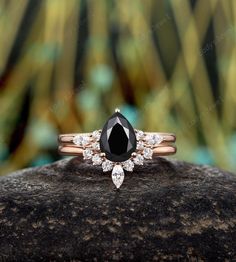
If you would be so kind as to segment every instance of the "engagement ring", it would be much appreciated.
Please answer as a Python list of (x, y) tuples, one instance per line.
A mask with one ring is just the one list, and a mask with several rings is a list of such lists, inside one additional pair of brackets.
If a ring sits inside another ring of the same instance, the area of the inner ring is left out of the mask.
[(85, 160), (91, 160), (93, 165), (101, 165), (104, 172), (112, 171), (112, 181), (118, 189), (123, 183), (125, 174), (124, 170), (131, 173), (136, 165), (143, 165), (145, 160), (152, 159), (153, 155), (160, 156), (172, 155), (176, 153), (176, 148), (174, 145), (176, 138), (174, 134), (170, 133), (145, 132), (143, 131), (134, 129), (128, 120), (122, 115), (117, 108), (116, 111), (106, 122), (102, 130), (96, 130), (91, 133), (87, 133), (67, 134), (59, 135), (59, 153), (63, 155), (77, 156), (82, 155)]

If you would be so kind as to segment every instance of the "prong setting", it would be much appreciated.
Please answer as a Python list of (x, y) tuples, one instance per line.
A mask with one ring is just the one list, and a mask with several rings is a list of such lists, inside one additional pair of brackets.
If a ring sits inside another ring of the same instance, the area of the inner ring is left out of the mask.
[[(80, 146), (84, 148), (83, 155), (84, 159), (93, 161), (91, 162), (96, 166), (101, 164), (103, 172), (107, 172), (112, 171), (112, 181), (118, 189), (122, 184), (124, 180), (124, 170), (129, 172), (133, 172), (135, 165), (143, 165), (145, 159), (152, 159), (153, 151), (153, 146), (157, 144), (161, 143), (162, 139), (159, 135), (147, 134), (140, 130), (135, 130), (135, 135), (137, 140), (136, 149), (131, 155), (129, 159), (123, 162), (115, 162), (110, 160), (106, 158), (106, 152), (101, 152), (100, 145), (101, 130), (94, 130), (91, 135), (78, 135), (74, 137), (73, 142), (75, 145)], [(116, 112), (119, 112), (117, 108)]]
[[(121, 114), (119, 108), (116, 108), (114, 113), (107, 121), (102, 130), (96, 130), (91, 133), (82, 134), (78, 134), (73, 137), (72, 142), (74, 145), (82, 150), (83, 158), (86, 160), (90, 160), (95, 167), (101, 165), (103, 172), (107, 172), (112, 171), (112, 180), (116, 187), (120, 188), (124, 180), (125, 171), (132, 172), (134, 169), (135, 165), (143, 165), (145, 160), (152, 159), (154, 151), (163, 142), (164, 138), (163, 133), (147, 133), (140, 130), (134, 129), (127, 119)], [(170, 137), (165, 141), (175, 142), (175, 135), (171, 134), (166, 134)]]

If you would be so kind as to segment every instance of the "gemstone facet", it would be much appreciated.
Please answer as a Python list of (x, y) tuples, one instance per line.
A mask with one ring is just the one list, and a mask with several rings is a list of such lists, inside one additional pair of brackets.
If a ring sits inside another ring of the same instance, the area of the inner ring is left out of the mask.
[(144, 158), (148, 159), (152, 159), (153, 154), (153, 150), (150, 148), (144, 148), (143, 153)]
[(84, 159), (91, 159), (93, 155), (93, 151), (91, 149), (87, 149), (83, 151), (83, 155)]
[(140, 130), (139, 129), (136, 133), (137, 140), (139, 140), (143, 139), (144, 135), (144, 132)]
[(144, 159), (144, 158), (141, 154), (137, 154), (135, 158), (133, 159), (134, 163), (134, 164), (139, 165), (143, 165)]
[(150, 134), (148, 135), (147, 135), (145, 139), (148, 144), (151, 145), (157, 145), (161, 143), (163, 139), (162, 138), (160, 135), (156, 134)]
[(93, 131), (92, 136), (96, 142), (97, 141), (100, 139), (100, 135), (101, 135), (99, 131), (98, 130), (94, 130), (96, 131)]
[(102, 164), (102, 168), (104, 172), (107, 172), (112, 170), (113, 168), (113, 163), (111, 161), (107, 160), (105, 160)]
[(102, 158), (98, 155), (94, 155), (92, 158), (93, 165), (101, 165), (102, 163)]
[(143, 150), (144, 146), (144, 142), (143, 141), (139, 141), (137, 144), (137, 149), (139, 150)]
[(100, 149), (100, 144), (96, 142), (92, 144), (92, 148), (97, 151), (101, 150)]
[(112, 161), (117, 162), (122, 162), (128, 160), (131, 156), (131, 155), (136, 149), (137, 142), (135, 132), (133, 128), (127, 119), (123, 115), (117, 112), (111, 116), (108, 120), (104, 126), (101, 134), (100, 143), (100, 147), (102, 152), (106, 154), (106, 158)]
[(134, 164), (132, 160), (128, 160), (124, 162), (123, 163), (122, 165), (125, 170), (128, 171), (132, 172), (134, 168)]
[(80, 135), (76, 135), (73, 139), (73, 143), (76, 145), (81, 146), (85, 146), (90, 142), (90, 138), (87, 136)]
[(116, 187), (119, 188), (122, 184), (124, 180), (124, 172), (122, 167), (120, 166), (122, 165), (115, 165), (112, 172), (112, 180)]

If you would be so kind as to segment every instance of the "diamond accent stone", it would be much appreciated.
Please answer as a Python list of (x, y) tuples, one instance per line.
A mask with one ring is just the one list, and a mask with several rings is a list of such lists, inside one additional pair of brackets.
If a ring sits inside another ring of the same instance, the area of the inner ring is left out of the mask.
[(142, 155), (138, 154), (137, 154), (135, 158), (133, 160), (134, 164), (139, 165), (143, 165), (144, 159), (144, 157)]
[(132, 160), (128, 160), (126, 161), (122, 164), (122, 165), (125, 170), (128, 171), (132, 172), (134, 168), (134, 162)]
[(101, 165), (102, 163), (102, 158), (97, 154), (93, 156), (92, 159), (93, 165)]
[(144, 148), (143, 153), (144, 158), (148, 159), (152, 159), (153, 154), (153, 150), (150, 148)]
[(112, 170), (113, 168), (113, 163), (111, 161), (107, 160), (105, 160), (102, 164), (102, 168), (104, 172), (107, 172)]
[(90, 149), (86, 149), (83, 151), (83, 155), (84, 159), (91, 159), (93, 155), (93, 151)]
[(135, 152), (137, 142), (135, 133), (133, 128), (127, 119), (123, 115), (117, 112), (111, 116), (108, 120), (104, 126), (101, 134), (100, 143), (101, 152), (106, 153), (106, 158), (114, 162), (122, 162), (128, 160), (133, 152)]
[(96, 131), (93, 131), (92, 136), (95, 141), (99, 141), (101, 134), (98, 130), (94, 130)]
[(122, 184), (124, 180), (124, 171), (121, 165), (115, 165), (112, 172), (112, 180), (116, 187), (116, 188), (120, 188), (120, 187)]
[(143, 150), (144, 146), (144, 142), (143, 141), (139, 141), (137, 144), (137, 150)]
[(89, 145), (90, 139), (88, 136), (81, 135), (77, 135), (73, 138), (73, 142), (75, 145), (82, 146), (86, 146), (88, 143)]
[(92, 144), (92, 148), (97, 151), (101, 150), (100, 149), (100, 144), (97, 142)]
[(155, 144), (159, 144), (163, 141), (163, 137), (159, 135), (156, 134), (155, 139)]
[(146, 142), (150, 145), (156, 145), (160, 144), (163, 140), (163, 139), (160, 135), (156, 134), (150, 134), (145, 137)]
[(142, 140), (144, 137), (144, 132), (140, 130), (137, 130), (136, 135), (137, 140)]

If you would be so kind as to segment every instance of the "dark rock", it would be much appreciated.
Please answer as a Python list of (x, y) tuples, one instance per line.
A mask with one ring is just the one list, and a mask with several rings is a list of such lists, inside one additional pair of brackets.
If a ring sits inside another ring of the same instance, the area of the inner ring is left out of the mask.
[(236, 176), (211, 167), (201, 166), (158, 158), (148, 162), (145, 166), (136, 168), (134, 173), (127, 174), (120, 190), (116, 190), (111, 180), (111, 175), (102, 173), (101, 168), (92, 166), (77, 158), (60, 161), (48, 166), (23, 170), (1, 178), (0, 183), (0, 261), (151, 261), (236, 261)]

